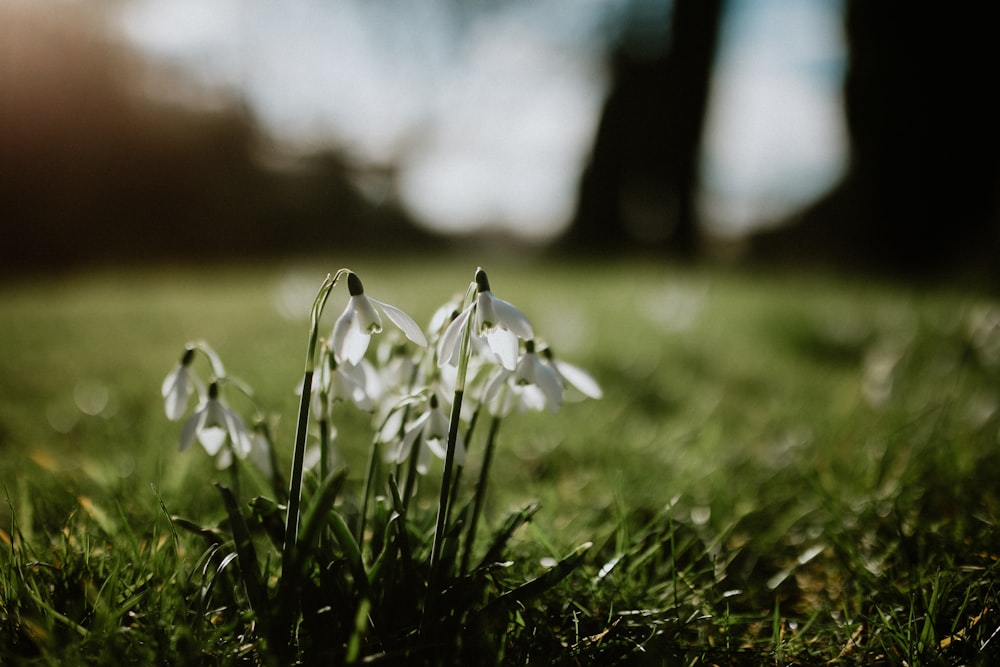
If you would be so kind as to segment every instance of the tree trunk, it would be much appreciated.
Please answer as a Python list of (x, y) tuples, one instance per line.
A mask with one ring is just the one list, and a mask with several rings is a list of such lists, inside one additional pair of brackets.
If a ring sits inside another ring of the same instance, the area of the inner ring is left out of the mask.
[(696, 253), (698, 242), (698, 219), (695, 205), (699, 155), (710, 82), (724, 2), (720, 0), (675, 0), (669, 27), (658, 43), (643, 42), (626, 28), (623, 39), (613, 52), (613, 85), (603, 111), (591, 159), (584, 172), (579, 193), (577, 210), (566, 240), (578, 249), (603, 252), (639, 246), (690, 256)]

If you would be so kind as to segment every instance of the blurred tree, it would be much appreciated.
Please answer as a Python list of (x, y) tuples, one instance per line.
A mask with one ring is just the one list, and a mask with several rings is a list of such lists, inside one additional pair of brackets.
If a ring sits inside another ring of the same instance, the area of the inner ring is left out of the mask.
[(991, 8), (980, 2), (933, 8), (908, 3), (847, 0), (845, 16), (850, 66), (845, 81), (845, 102), (852, 160), (845, 178), (827, 195), (795, 217), (791, 226), (755, 238), (755, 252), (767, 259), (795, 257), (806, 261), (829, 260), (841, 265), (845, 262), (912, 275), (976, 265), (995, 266), (1000, 254), (1000, 99), (993, 90), (1000, 47), (995, 39)]
[(408, 251), (428, 245), (429, 236), (415, 227), (393, 199), (375, 203), (365, 196), (357, 182), (381, 175), (357, 167), (343, 155), (330, 151), (292, 159), (269, 143), (246, 108), (235, 100), (220, 109), (208, 110), (163, 102), (142, 93), (145, 63), (112, 36), (89, 7), (18, 3), (7, 6), (0, 0), (0, 269), (0, 280), (9, 274), (86, 264), (172, 260), (230, 259), (241, 256), (273, 257), (280, 253), (316, 253), (377, 244), (381, 251)]
[[(613, 79), (611, 91), (606, 100), (591, 157), (582, 179), (575, 216), (566, 241), (580, 250), (604, 251), (638, 246), (672, 250), (685, 257), (695, 254), (698, 242), (698, 221), (694, 203), (698, 169), (698, 156), (724, 0), (678, 0), (655, 3), (636, 2), (611, 56)], [(661, 11), (654, 22), (645, 12), (653, 6)]]

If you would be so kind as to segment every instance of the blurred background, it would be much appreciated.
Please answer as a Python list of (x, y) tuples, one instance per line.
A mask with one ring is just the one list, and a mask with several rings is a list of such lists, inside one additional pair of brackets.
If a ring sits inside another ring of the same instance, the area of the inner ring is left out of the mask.
[(1000, 104), (993, 93), (998, 48), (985, 6), (918, 8), (908, 3), (849, 0), (312, 0), (281, 3), (246, 0), (0, 1), (0, 272), (8, 274), (92, 264), (222, 260), (367, 251), (385, 253), (455, 246), (579, 255), (640, 252), (678, 259), (735, 259), (861, 267), (920, 276), (958, 270), (996, 274), (1000, 236)]

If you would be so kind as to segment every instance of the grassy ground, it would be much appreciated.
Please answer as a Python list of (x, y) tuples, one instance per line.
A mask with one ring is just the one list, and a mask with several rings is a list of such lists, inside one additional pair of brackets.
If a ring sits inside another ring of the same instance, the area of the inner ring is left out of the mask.
[[(561, 357), (589, 369), (604, 386), (603, 400), (566, 404), (558, 415), (524, 414), (503, 423), (485, 520), (495, 528), (508, 512), (536, 499), (542, 507), (513, 548), (518, 567), (528, 572), (588, 541), (595, 543), (581, 566), (555, 590), (519, 610), (502, 651), (506, 664), (991, 664), (1000, 659), (1000, 618), (997, 454), (1000, 420), (1000, 304), (980, 295), (811, 276), (731, 273), (641, 263), (537, 264), (526, 262), (487, 265), (495, 293), (517, 304)], [(312, 295), (330, 266), (308, 265), (104, 272), (0, 286), (0, 470), (7, 502), (0, 506), (0, 663), (53, 664), (160, 661), (228, 664), (249, 658), (251, 642), (223, 623), (194, 632), (186, 589), (152, 582), (196, 582), (202, 562), (197, 539), (175, 528), (167, 516), (180, 515), (207, 526), (224, 523), (225, 513), (210, 481), (223, 478), (200, 449), (177, 453), (178, 425), (165, 419), (158, 387), (190, 339), (206, 339), (275, 415), (279, 457), (287, 468)], [(362, 275), (369, 294), (407, 309), (420, 323), (471, 279), (475, 264), (428, 258), (401, 264), (365, 259), (347, 264)], [(364, 418), (344, 408), (339, 453), (351, 468), (347, 485), (360, 486), (368, 444)], [(333, 293), (329, 324), (345, 298)]]

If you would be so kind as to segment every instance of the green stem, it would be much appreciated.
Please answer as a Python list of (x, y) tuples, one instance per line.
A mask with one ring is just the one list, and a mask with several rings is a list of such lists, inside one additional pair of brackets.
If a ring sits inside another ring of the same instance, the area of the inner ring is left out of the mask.
[(320, 456), (320, 480), (325, 480), (331, 469), (329, 457), (330, 428), (328, 416), (325, 416), (319, 420), (319, 434)]
[(494, 416), (491, 422), (484, 457), (476, 490), (472, 515), (469, 523), (461, 568), (461, 572), (466, 573), (471, 559), (477, 527), (484, 502), (490, 469), (501, 418)]
[[(437, 589), (440, 578), (440, 560), (443, 549), (449, 505), (457, 439), (471, 347), (471, 330), (475, 323), (471, 313), (463, 331), (460, 346), (454, 398), (451, 415), (445, 461), (441, 484), (437, 517), (429, 562), (428, 586), (421, 631), (426, 633), (429, 623), (435, 622), (435, 608), (439, 591)], [(475, 298), (477, 284), (473, 282), (467, 291), (466, 304)]]
[(419, 473), (417, 469), (419, 454), (419, 447), (424, 446), (422, 442), (418, 439), (414, 444), (407, 461), (406, 476), (405, 485), (402, 500), (404, 510), (408, 510), (410, 500), (415, 492), (415, 487)]
[(296, 440), (294, 448), (289, 490), (285, 532), (283, 547), (283, 557), (289, 554), (297, 542), (300, 517), (301, 492), (304, 464), (305, 442), (308, 425), (313, 371), (308, 369), (304, 375), (300, 405), (296, 429)]
[(262, 421), (260, 427), (264, 438), (267, 444), (268, 454), (271, 470), (271, 482), (272, 488), (275, 494), (275, 500), (279, 503), (283, 501), (285, 492), (283, 479), (279, 467), (277, 456), (269, 426), (266, 421)]
[[(464, 440), (466, 447), (466, 457), (468, 458), (469, 449), (473, 434), (480, 412), (480, 406), (477, 405), (470, 420), (469, 425), (466, 430)], [(464, 466), (459, 466), (456, 470), (452, 485), (451, 496), (449, 503), (450, 509), (455, 506), (461, 480), (461, 476), (464, 470)], [(450, 512), (446, 519), (446, 523), (450, 523), (451, 517)]]
[(359, 544), (364, 544), (364, 536), (369, 500), (373, 488), (375, 483), (375, 477), (377, 473), (378, 461), (378, 432), (377, 430), (370, 449), (367, 471), (364, 484), (364, 488), (357, 529), (356, 539)]
[(455, 452), (470, 353), (471, 337), (471, 330), (473, 326), (473, 319), (471, 315), (461, 339), (453, 405), (451, 414), (445, 462), (442, 479), (436, 524), (433, 540), (430, 561), (430, 577), (435, 580), (445, 537), (445, 528), (450, 506), (452, 477), (454, 466)]
[[(342, 269), (332, 278), (328, 275), (321, 286), (313, 303), (311, 314), (311, 320), (300, 400), (290, 479), (284, 539), (282, 549), (282, 564), (290, 565), (291, 558), (298, 541), (302, 482), (311, 396), (316, 357), (316, 347), (319, 336), (319, 324), (325, 303), (332, 289), (346, 270)], [(297, 586), (297, 578), (294, 573), (294, 568), (290, 568), (283, 575), (280, 582), (279, 596), (282, 607), (294, 613), (291, 609), (293, 601), (292, 597)]]
[(234, 496), (239, 500), (241, 497), (241, 489), (238, 458), (233, 450), (231, 443), (226, 443), (230, 450), (231, 461), (228, 467)]

